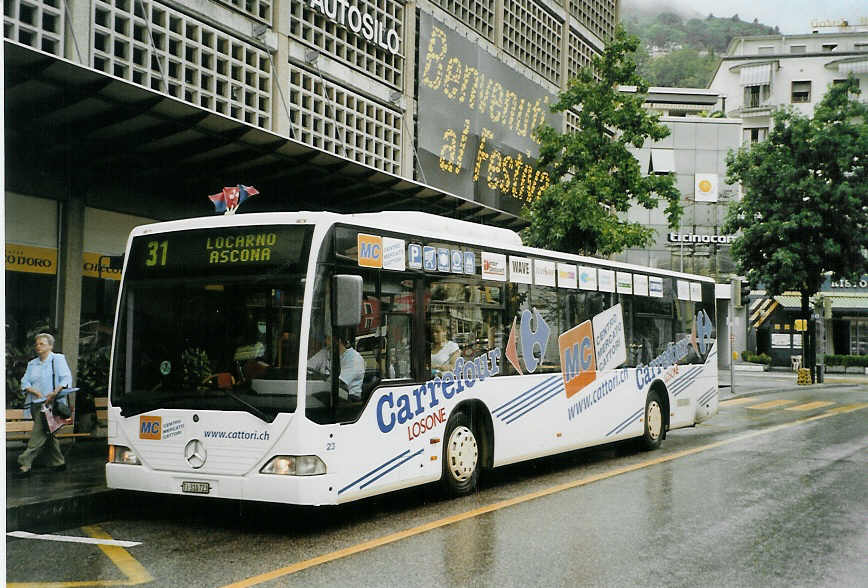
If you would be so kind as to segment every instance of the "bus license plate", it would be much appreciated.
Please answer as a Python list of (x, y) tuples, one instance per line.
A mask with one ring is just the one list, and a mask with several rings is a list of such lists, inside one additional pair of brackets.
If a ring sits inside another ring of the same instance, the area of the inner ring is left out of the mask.
[(211, 488), (209, 482), (204, 482), (182, 481), (182, 491), (186, 493), (208, 494)]

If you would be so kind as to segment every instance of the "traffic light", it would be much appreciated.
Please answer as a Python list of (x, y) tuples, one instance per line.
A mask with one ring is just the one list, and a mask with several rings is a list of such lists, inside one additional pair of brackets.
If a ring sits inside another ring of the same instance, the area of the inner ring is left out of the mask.
[(750, 282), (744, 281), (740, 285), (741, 290), (740, 294), (741, 300), (743, 305), (749, 305), (749, 298), (751, 290)]
[(749, 283), (739, 278), (734, 278), (731, 283), (731, 287), (733, 303), (735, 307), (740, 307), (747, 304), (751, 289)]

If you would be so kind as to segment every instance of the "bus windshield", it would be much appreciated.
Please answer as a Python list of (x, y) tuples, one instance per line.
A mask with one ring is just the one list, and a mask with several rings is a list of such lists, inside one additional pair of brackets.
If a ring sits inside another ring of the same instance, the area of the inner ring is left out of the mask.
[(111, 403), (120, 407), (125, 417), (161, 408), (174, 408), (248, 411), (263, 420), (271, 423), (279, 412), (295, 412), (297, 397), (298, 340), (310, 235), (308, 228), (283, 226), (190, 231), (138, 237), (133, 241), (125, 275), (115, 342)]

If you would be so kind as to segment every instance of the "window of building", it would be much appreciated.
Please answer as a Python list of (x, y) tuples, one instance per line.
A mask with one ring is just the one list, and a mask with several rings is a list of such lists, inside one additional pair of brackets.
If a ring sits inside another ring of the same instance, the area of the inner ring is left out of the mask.
[(756, 128), (748, 128), (744, 129), (743, 134), (744, 144), (751, 144), (763, 141), (767, 138), (768, 132), (768, 127), (760, 127)]
[(744, 104), (744, 108), (756, 108), (762, 106), (767, 103), (770, 96), (770, 85), (766, 84), (761, 85), (753, 85), (745, 87)]
[(807, 52), (807, 46), (805, 45), (794, 45), (790, 46), (790, 53), (793, 54), (803, 54)]
[(672, 149), (652, 149), (650, 161), (649, 173), (656, 174), (666, 174), (675, 172), (674, 153)]
[(833, 43), (827, 43), (822, 45), (822, 51), (825, 52), (830, 52), (834, 51), (837, 47), (837, 44)]
[(759, 48), (758, 46), (757, 54), (764, 55), (773, 54), (774, 52), (774, 47), (772, 46), (760, 46)]
[(791, 88), (791, 103), (806, 103), (810, 102), (811, 88), (811, 81), (793, 81)]

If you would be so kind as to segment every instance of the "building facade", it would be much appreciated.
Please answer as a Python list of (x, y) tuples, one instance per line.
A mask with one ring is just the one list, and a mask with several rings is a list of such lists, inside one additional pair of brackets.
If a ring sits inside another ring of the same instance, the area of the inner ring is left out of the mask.
[(205, 196), (237, 183), (254, 184), (262, 194), (245, 206), (252, 210), (329, 209), (342, 212), (388, 208), (422, 210), (518, 229), (526, 224), (517, 214), (525, 202), (547, 186), (547, 177), (532, 165), (537, 148), (529, 130), (544, 121), (562, 127), (572, 124), (571, 116), (553, 117), (547, 108), (555, 94), (605, 45), (618, 20), (618, 0), (149, 0), (10, 0), (4, 4), (6, 103), (6, 288), (7, 338), (16, 357), (29, 354), (29, 335), (44, 329), (53, 330), (74, 371), (79, 357), (104, 344), (111, 328), (118, 273), (108, 259), (123, 253), (128, 230), (141, 223), (213, 213)]
[(719, 108), (728, 116), (743, 119), (743, 141), (748, 143), (766, 139), (774, 111), (786, 105), (806, 115), (811, 115), (825, 93), (827, 87), (853, 74), (858, 78), (863, 95), (868, 89), (868, 27), (844, 27), (838, 32), (815, 32), (810, 34), (739, 37), (732, 40), (708, 87), (720, 94)]
[[(835, 31), (822, 32), (818, 29), (809, 34), (741, 37), (732, 40), (708, 87), (721, 96), (716, 107), (730, 117), (742, 120), (742, 145), (766, 140), (775, 110), (790, 108), (810, 117), (829, 86), (853, 75), (858, 79), (863, 101), (868, 93), (868, 25), (852, 26), (842, 21)], [(735, 317), (740, 326), (734, 330), (737, 338), (743, 337), (745, 344), (736, 347), (769, 354), (777, 366), (791, 365), (791, 358), (802, 354), (801, 333), (794, 330), (794, 322), (801, 312), (798, 293), (786, 293), (782, 296), (768, 297), (762, 290), (752, 292), (749, 303)], [(868, 293), (864, 289), (836, 286), (830, 279), (813, 302), (818, 307), (814, 311), (823, 340), (818, 347), (821, 352), (841, 354), (862, 353), (859, 343), (868, 315)]]

